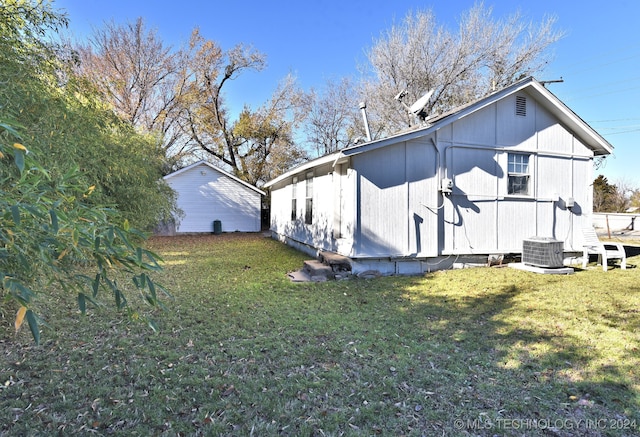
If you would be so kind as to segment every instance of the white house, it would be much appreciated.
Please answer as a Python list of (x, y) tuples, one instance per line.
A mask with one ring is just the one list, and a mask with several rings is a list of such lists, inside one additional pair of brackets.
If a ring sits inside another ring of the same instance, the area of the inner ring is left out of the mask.
[(353, 146), (306, 163), (265, 184), (271, 191), (271, 231), (274, 236), (311, 254), (329, 251), (350, 257), (355, 272), (374, 269), (384, 274), (413, 274), (450, 267), (465, 260), (493, 254), (520, 254), (525, 240), (535, 236), (563, 242), (564, 252), (582, 251), (582, 226), (590, 224), (592, 209), (593, 158), (612, 153), (612, 146), (534, 78), (528, 78), (449, 113), (427, 119), (423, 126), (391, 137)]
[(219, 231), (224, 232), (257, 232), (261, 230), (261, 200), (265, 193), (259, 189), (251, 185), (205, 161), (199, 161), (164, 177), (165, 182), (178, 194), (177, 202), (184, 215), (176, 224), (175, 233), (210, 233), (214, 231), (214, 221), (219, 221)]

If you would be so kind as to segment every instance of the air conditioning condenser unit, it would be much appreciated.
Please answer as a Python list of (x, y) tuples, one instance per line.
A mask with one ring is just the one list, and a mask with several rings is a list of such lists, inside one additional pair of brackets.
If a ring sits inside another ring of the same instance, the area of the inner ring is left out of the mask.
[(522, 263), (536, 267), (555, 268), (560, 268), (564, 266), (563, 262), (564, 258), (563, 242), (547, 237), (540, 237), (536, 236), (523, 240)]

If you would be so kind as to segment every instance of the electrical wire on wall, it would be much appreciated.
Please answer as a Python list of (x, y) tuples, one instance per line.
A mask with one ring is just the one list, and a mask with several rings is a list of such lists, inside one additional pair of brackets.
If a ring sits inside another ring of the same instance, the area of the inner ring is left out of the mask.
[[(441, 259), (441, 260), (434, 263), (425, 262), (425, 264), (428, 268), (427, 272), (430, 273), (431, 271), (431, 267), (436, 267), (445, 262), (451, 259), (452, 255), (449, 255), (445, 258)], [(460, 256), (458, 253), (452, 263), (453, 266), (458, 260)]]
[(433, 213), (436, 214), (438, 210), (442, 209), (444, 206), (444, 195), (443, 198), (442, 204), (436, 207), (435, 208), (421, 203), (421, 207), (422, 206), (426, 208)]
[[(566, 208), (570, 215), (569, 226), (569, 228), (566, 236), (564, 240), (564, 243), (568, 243), (569, 237), (572, 235), (573, 231), (573, 224), (574, 220), (572, 208), (567, 206)], [(573, 250), (573, 240), (572, 238), (571, 247)]]

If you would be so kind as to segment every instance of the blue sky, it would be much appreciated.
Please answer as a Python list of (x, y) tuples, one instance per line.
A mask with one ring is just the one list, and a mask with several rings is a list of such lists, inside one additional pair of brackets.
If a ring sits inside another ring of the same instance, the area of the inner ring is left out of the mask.
[[(183, 0), (179, 2), (163, 0), (55, 0), (53, 6), (66, 12), (70, 20), (70, 32), (76, 39), (83, 39), (107, 20), (123, 23), (143, 17), (150, 28), (154, 28), (165, 43), (176, 46), (187, 41), (192, 29), (197, 26), (205, 37), (217, 41), (225, 50), (239, 43), (251, 45), (267, 56), (267, 70), (242, 75), (228, 91), (228, 103), (239, 110), (245, 103), (255, 108), (268, 99), (279, 80), (289, 73), (294, 73), (303, 89), (321, 89), (326, 80), (350, 76), (357, 77), (357, 66), (365, 62), (365, 52), (381, 34), (400, 21), (411, 11), (431, 8), (440, 24), (454, 28), (461, 13), (473, 6), (475, 0), (429, 1), (403, 0), (386, 1), (380, 0), (253, 1)], [(640, 188), (640, 3), (636, 0), (582, 1), (540, 0), (520, 3), (506, 0), (486, 0), (484, 5), (493, 7), (495, 18), (503, 18), (519, 10), (528, 20), (538, 22), (548, 15), (557, 16), (557, 29), (565, 31), (566, 36), (553, 47), (553, 60), (539, 80), (564, 79), (563, 83), (549, 84), (549, 89), (610, 142), (616, 150), (593, 175), (604, 174), (612, 183), (622, 181)]]

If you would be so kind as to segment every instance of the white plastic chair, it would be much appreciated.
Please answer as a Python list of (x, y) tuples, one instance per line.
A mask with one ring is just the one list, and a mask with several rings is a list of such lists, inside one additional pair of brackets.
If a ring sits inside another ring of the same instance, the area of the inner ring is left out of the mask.
[(626, 254), (623, 245), (620, 243), (612, 243), (608, 242), (604, 243), (600, 241), (594, 228), (592, 227), (585, 227), (583, 230), (584, 241), (583, 246), (583, 261), (582, 268), (585, 269), (588, 263), (590, 254), (598, 254), (598, 262), (602, 265), (603, 271), (607, 272), (608, 266), (608, 261), (612, 259), (620, 259), (621, 261), (620, 265), (621, 269), (626, 269)]

